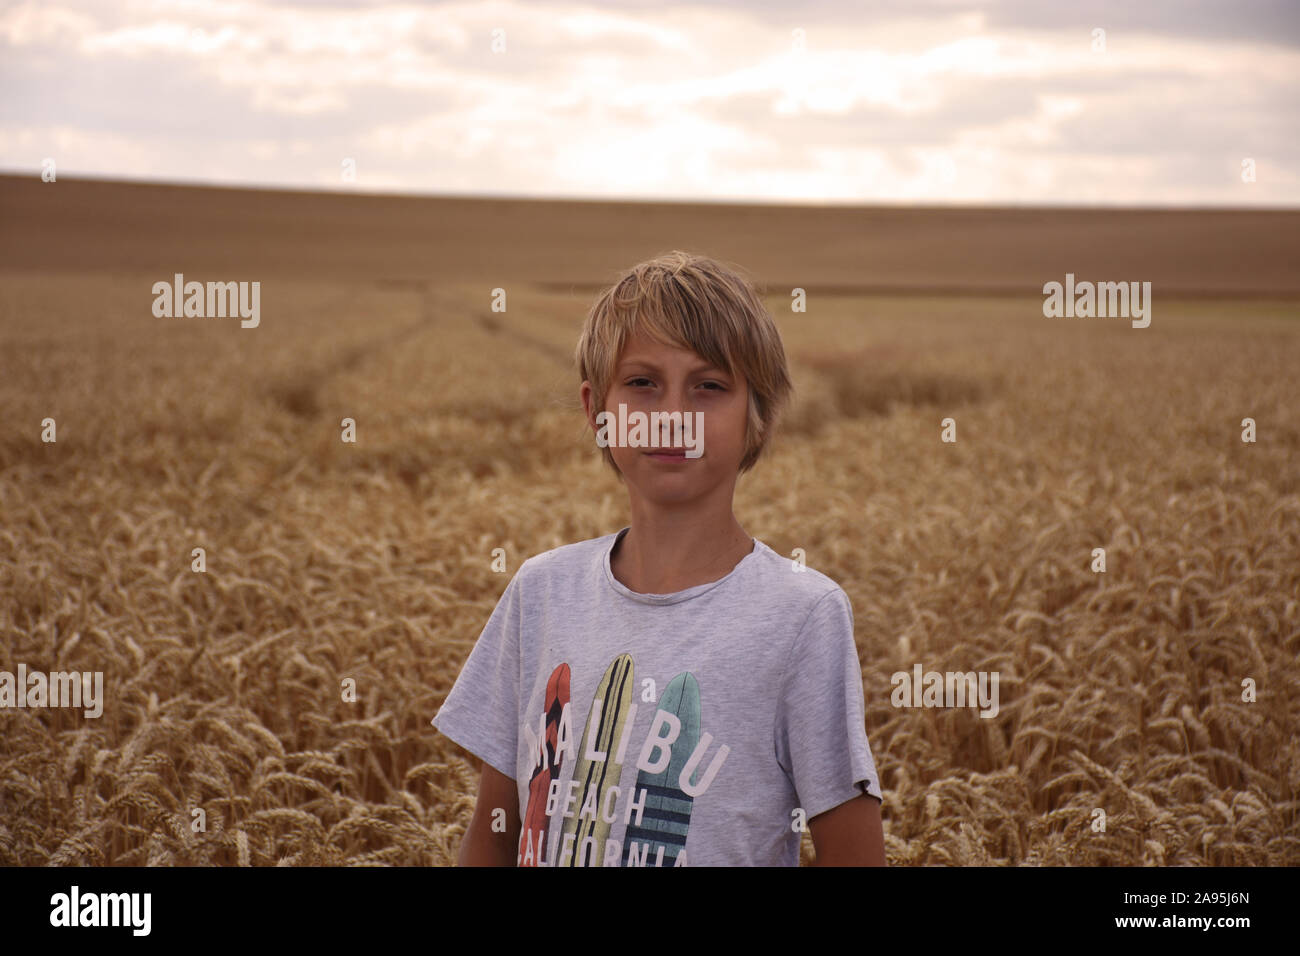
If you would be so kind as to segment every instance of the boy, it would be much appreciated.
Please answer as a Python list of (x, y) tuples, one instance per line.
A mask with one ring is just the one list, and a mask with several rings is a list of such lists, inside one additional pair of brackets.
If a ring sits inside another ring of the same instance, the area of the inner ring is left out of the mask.
[(863, 692), (849, 600), (830, 578), (792, 563), (746, 533), (731, 510), (736, 480), (757, 461), (792, 390), (780, 334), (752, 286), (736, 272), (709, 258), (674, 251), (636, 266), (597, 299), (587, 318), (576, 352), (583, 407), (607, 462), (628, 486), (632, 522), (620, 532), (548, 551), (525, 561), (504, 592), (433, 725), (483, 761), (477, 805), (461, 846), (460, 864), (580, 866), (798, 865), (801, 828), (810, 828), (819, 864), (885, 865), (879, 783), (864, 727)]

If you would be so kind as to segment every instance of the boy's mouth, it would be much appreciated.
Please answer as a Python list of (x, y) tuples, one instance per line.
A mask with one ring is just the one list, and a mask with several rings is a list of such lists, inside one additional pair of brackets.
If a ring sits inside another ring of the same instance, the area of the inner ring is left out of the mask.
[(686, 458), (686, 448), (659, 448), (644, 452), (644, 454), (656, 460), (673, 461), (682, 461), (693, 460)]

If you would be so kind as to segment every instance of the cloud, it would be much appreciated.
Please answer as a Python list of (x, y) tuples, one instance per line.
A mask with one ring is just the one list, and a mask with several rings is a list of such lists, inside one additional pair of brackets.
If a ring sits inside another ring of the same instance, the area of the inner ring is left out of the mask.
[[(79, 0), (52, 0), (0, 9), (0, 167), (34, 172), (44, 156), (56, 155), (61, 173), (340, 188), (340, 160), (356, 158), (358, 188), (437, 192), (675, 198), (976, 201), (996, 202), (1077, 201), (1295, 204), (1300, 201), (1295, 111), (1300, 75), (1293, 17), (1283, 4), (1254, 0), (1226, 9), (1161, 0), (1143, 5), (925, 2), (872, 4), (812, 0), (794, 9), (783, 3), (488, 2), (414, 4), (132, 0), (115, 5)], [(1234, 173), (1245, 155), (1260, 161), (1260, 181), (1246, 189)], [(1106, 29), (1105, 51), (1092, 48), (1095, 26)]]

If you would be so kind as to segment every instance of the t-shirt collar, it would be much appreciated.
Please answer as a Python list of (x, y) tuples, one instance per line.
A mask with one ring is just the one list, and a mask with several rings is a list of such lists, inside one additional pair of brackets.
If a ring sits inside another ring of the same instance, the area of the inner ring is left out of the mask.
[(625, 526), (622, 530), (610, 536), (608, 545), (602, 549), (602, 559), (605, 577), (611, 588), (620, 595), (643, 604), (658, 605), (677, 604), (697, 597), (727, 582), (738, 575), (758, 554), (763, 545), (757, 539), (753, 539), (753, 549), (742, 558), (728, 574), (716, 580), (668, 594), (650, 594), (633, 591), (617, 579), (612, 572), (611, 555), (615, 547), (630, 528)]

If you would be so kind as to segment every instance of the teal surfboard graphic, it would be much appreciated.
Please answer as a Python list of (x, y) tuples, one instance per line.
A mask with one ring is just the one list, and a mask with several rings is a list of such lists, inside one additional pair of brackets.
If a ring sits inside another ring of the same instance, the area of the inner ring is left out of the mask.
[[(673, 866), (681, 849), (685, 847), (694, 800), (678, 787), (682, 770), (696, 749), (701, 733), (701, 712), (699, 686), (692, 673), (685, 672), (674, 677), (665, 690), (658, 704), (658, 709), (674, 714), (681, 722), (680, 733), (673, 745), (670, 762), (662, 772), (653, 774), (642, 771), (638, 774), (634, 796), (639, 797), (642, 790), (646, 791), (645, 806), (639, 826), (633, 820), (628, 823), (624, 839), (623, 866), (644, 864), (653, 866), (663, 848), (663, 866)], [(634, 862), (631, 851), (633, 842), (638, 845)]]

